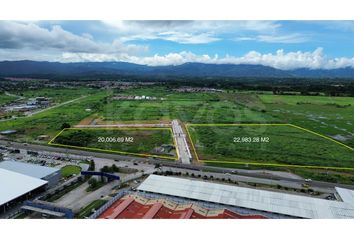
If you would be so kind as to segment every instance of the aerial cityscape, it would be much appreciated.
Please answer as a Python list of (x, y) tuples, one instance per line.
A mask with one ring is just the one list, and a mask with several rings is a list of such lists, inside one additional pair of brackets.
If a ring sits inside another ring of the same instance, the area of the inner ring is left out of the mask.
[(219, 219), (322, 219), (352, 219), (354, 215), (354, 21), (348, 21), (93, 21), (66, 21), (0, 21), (0, 219)]

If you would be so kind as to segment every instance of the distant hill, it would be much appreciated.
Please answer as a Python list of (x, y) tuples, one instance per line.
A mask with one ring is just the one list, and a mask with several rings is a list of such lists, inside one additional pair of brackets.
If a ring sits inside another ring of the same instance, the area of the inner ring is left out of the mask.
[(311, 69), (303, 68), (292, 70), (282, 70), (271, 67), (261, 65), (241, 64), (214, 64), (192, 63), (187, 63), (175, 66), (149, 66), (123, 62), (90, 62), (70, 63), (48, 62), (28, 61), (4, 61), (0, 62), (0, 76), (13, 76), (36, 75), (46, 75), (50, 74), (67, 75), (82, 75), (105, 74), (136, 75), (174, 76), (203, 77), (261, 77), (284, 78), (294, 77), (313, 78), (354, 78), (354, 68), (330, 69), (332, 70), (319, 69), (315, 70)]

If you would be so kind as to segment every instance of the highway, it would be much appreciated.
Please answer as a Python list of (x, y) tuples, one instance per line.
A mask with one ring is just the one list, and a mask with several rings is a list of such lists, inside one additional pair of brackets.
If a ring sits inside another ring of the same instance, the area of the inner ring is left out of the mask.
[(354, 189), (354, 185), (350, 185), (333, 183), (318, 181), (314, 181), (314, 180), (309, 183), (302, 179), (295, 179), (295, 178), (278, 175), (271, 174), (272, 171), (262, 171), (256, 170), (256, 171), (240, 169), (225, 168), (210, 166), (194, 165), (190, 164), (186, 164), (179, 162), (175, 162), (158, 159), (146, 158), (131, 156), (97, 152), (93, 152), (81, 150), (65, 148), (61, 148), (44, 145), (28, 144), (25, 143), (11, 142), (4, 140), (0, 140), (0, 145), (9, 146), (9, 147), (23, 149), (35, 151), (43, 151), (59, 153), (78, 155), (83, 156), (94, 158), (101, 158), (120, 161), (124, 161), (141, 162), (153, 164), (159, 164), (168, 167), (173, 167), (177, 168), (195, 170), (205, 172), (227, 173), (242, 176), (246, 176), (251, 177), (271, 180), (276, 181), (284, 181), (296, 183), (301, 184), (309, 184), (311, 187), (326, 188), (342, 187), (343, 188)]

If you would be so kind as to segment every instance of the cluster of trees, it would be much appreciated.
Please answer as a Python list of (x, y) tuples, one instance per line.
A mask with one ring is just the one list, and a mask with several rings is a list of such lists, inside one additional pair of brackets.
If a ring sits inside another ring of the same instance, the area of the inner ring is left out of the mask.
[(57, 137), (55, 140), (56, 143), (67, 145), (82, 146), (86, 146), (93, 140), (91, 139), (95, 139), (95, 136), (91, 133), (87, 131), (83, 131), (79, 130), (80, 131), (75, 131), (67, 133), (68, 134), (63, 134)]
[(120, 169), (114, 164), (111, 166), (104, 166), (103, 169), (102, 167), (100, 171), (103, 172), (108, 173), (112, 173), (119, 172)]

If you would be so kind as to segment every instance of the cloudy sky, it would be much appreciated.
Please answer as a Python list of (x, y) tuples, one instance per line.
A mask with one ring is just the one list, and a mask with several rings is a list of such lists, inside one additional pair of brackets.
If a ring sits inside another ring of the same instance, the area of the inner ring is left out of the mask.
[(344, 67), (354, 67), (354, 22), (348, 21), (33, 21), (29, 22), (21, 21), (0, 21), (0, 60), (31, 60), (68, 62), (91, 61), (123, 61), (149, 65), (176, 65), (188, 62), (250, 64), (261, 64), (282, 69), (291, 69), (305, 67), (316, 69), (321, 68), (330, 69)]

